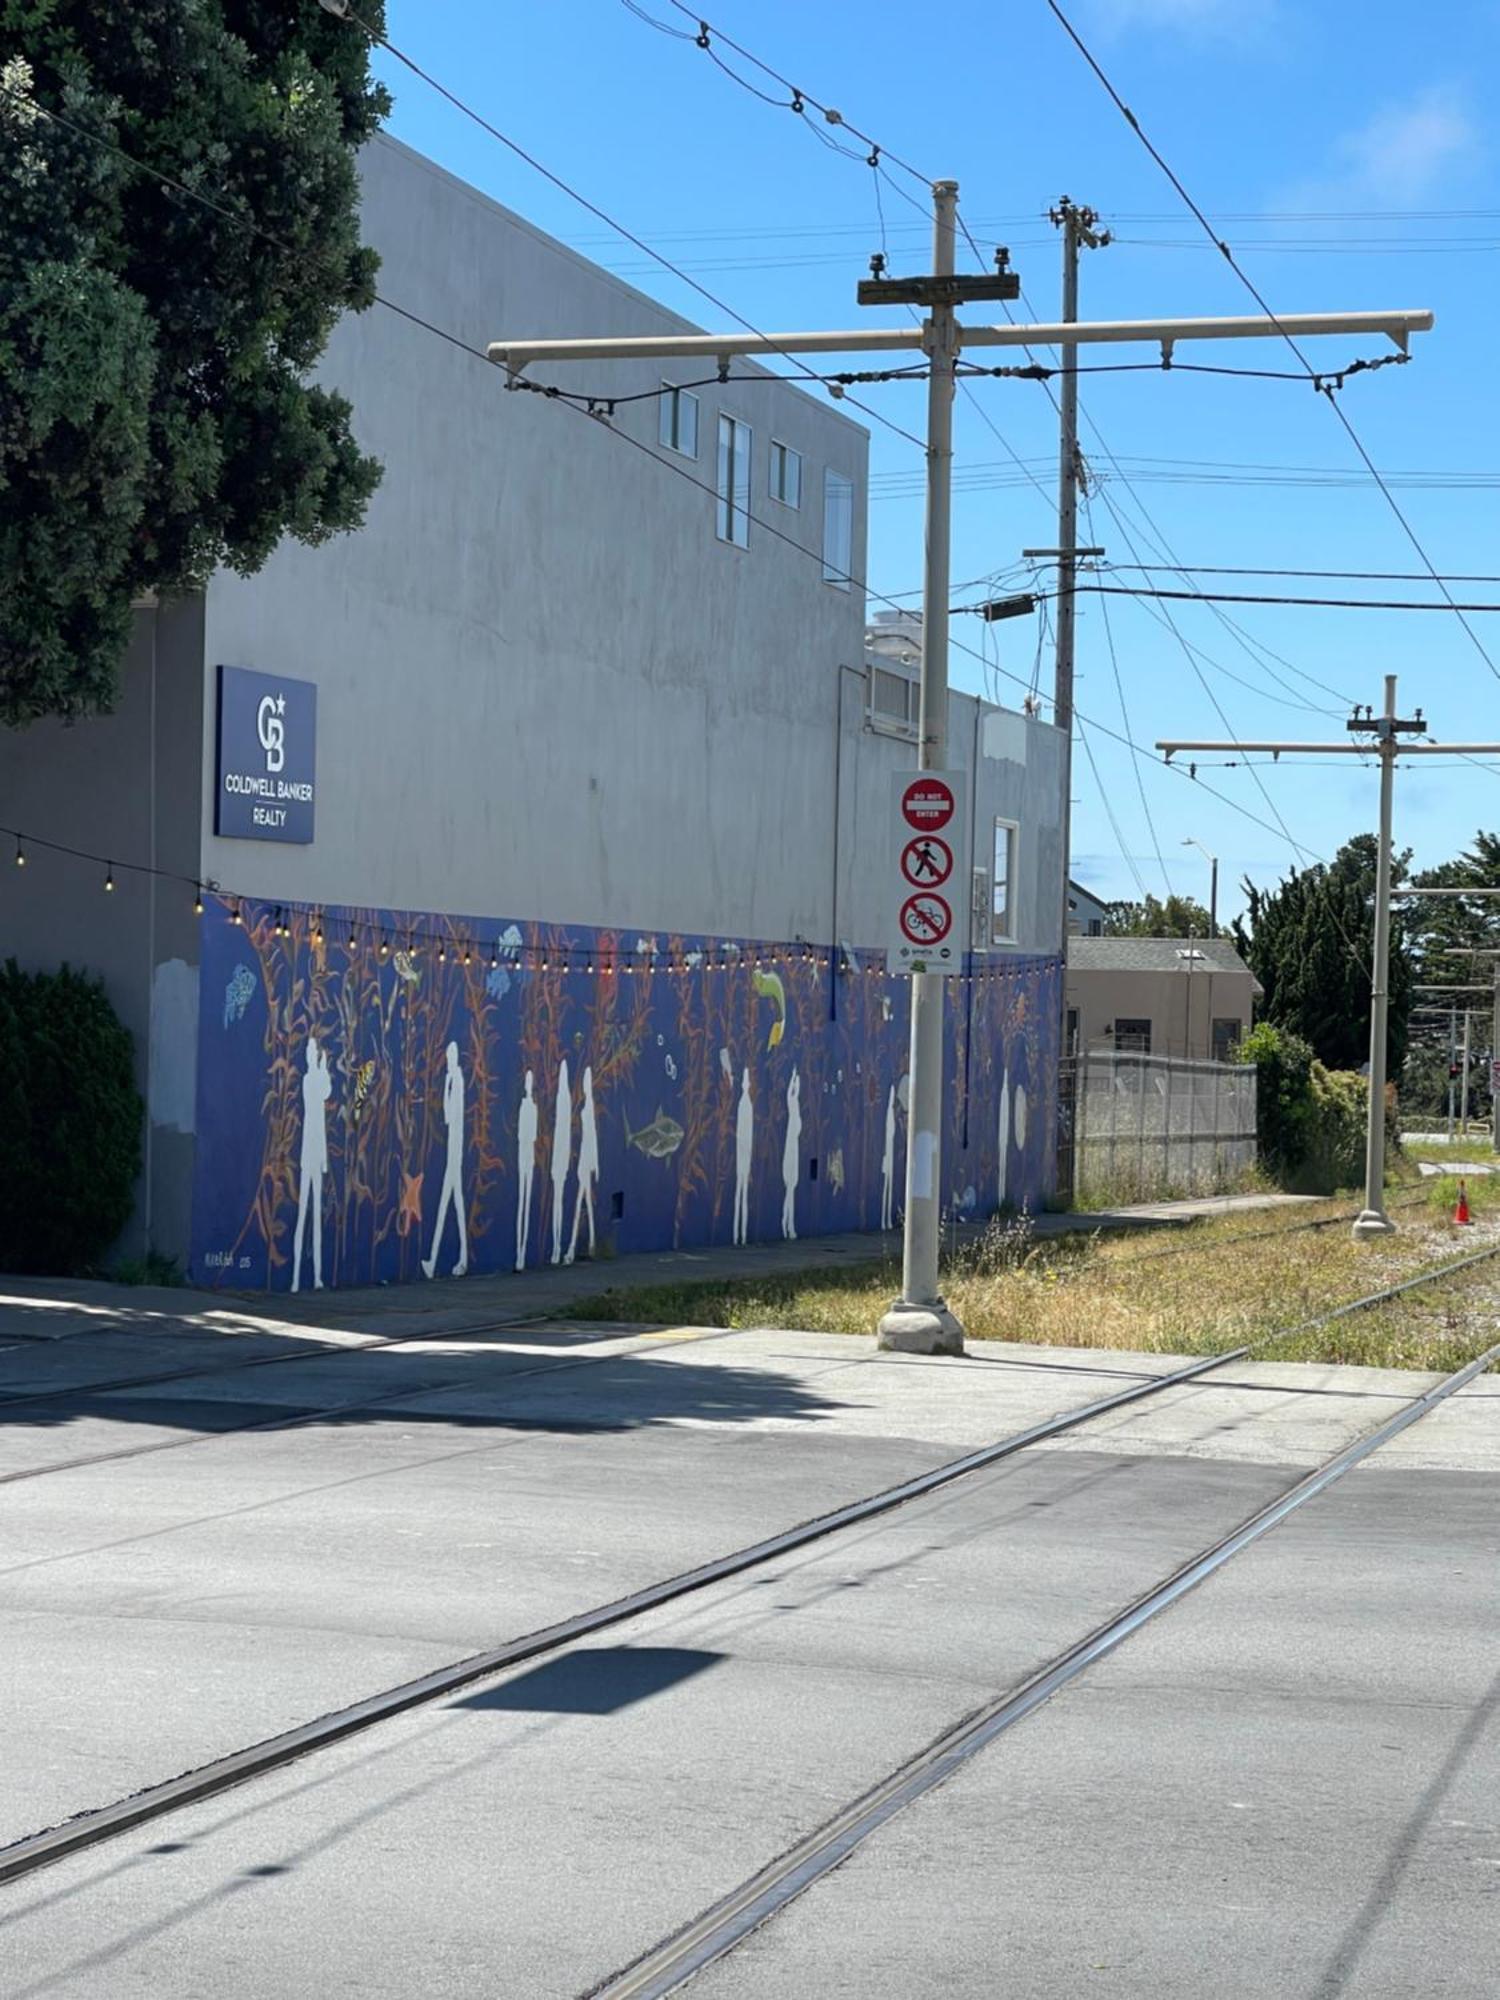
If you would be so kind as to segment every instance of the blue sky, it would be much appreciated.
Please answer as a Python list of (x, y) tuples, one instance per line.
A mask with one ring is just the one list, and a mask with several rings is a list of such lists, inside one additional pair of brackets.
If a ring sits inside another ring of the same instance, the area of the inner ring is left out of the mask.
[[(1437, 330), (1414, 341), (1412, 364), (1349, 381), (1344, 408), (1385, 473), (1494, 476), (1495, 486), (1399, 485), (1396, 497), (1441, 572), (1500, 572), (1500, 471), (1493, 366), (1500, 244), (1500, 173), (1484, 81), (1500, 56), (1500, 3), (1447, 0), (1439, 36), (1424, 11), (1344, 0), (1073, 0), (1072, 17), (1145, 127), (1279, 312), (1432, 306)], [(741, 90), (692, 42), (658, 33), (618, 0), (522, 7), (390, 0), (390, 38), (574, 185), (761, 328), (855, 325), (854, 286), (882, 239), (871, 169), (820, 144), (802, 117)], [(1241, 875), (1268, 882), (1297, 858), (1277, 820), (1312, 859), (1374, 823), (1374, 778), (1352, 762), (1204, 771), (1198, 784), (1144, 761), (1138, 773), (1108, 728), (1132, 737), (1342, 738), (1343, 698), (1379, 703), (1383, 673), (1398, 672), (1403, 710), (1421, 705), (1439, 736), (1500, 740), (1500, 685), (1452, 616), (1228, 605), (1231, 631), (1204, 605), (1110, 600), (1082, 601), (1077, 698), (1087, 748), (1075, 752), (1074, 873), (1108, 896), (1164, 891), (1159, 844), (1171, 887), (1206, 897), (1206, 863), (1182, 841), (1192, 835), (1221, 856), (1221, 909), (1233, 911)], [(1061, 192), (1095, 207), (1119, 240), (1083, 263), (1084, 318), (1253, 312), (1253, 303), (1205, 240), (1040, 0), (951, 0), (940, 10), (799, 0), (715, 0), (712, 21), (924, 174), (958, 179), (964, 217), (980, 243), (1006, 242), (1037, 316), (1057, 313), (1059, 249), (1044, 212)], [(1410, 571), (1421, 566), (1333, 415), (1305, 384), (1142, 373), (1084, 378), (1085, 449), (1098, 481), (1081, 528), (1113, 561)], [(1037, 384), (982, 382), (958, 404), (954, 579), (1020, 579), (1019, 550), (1054, 543), (1055, 416)], [(703, 325), (724, 316), (608, 231), (407, 74), (388, 66), (395, 134)], [(1500, 821), (1497, 770), (1428, 759), (1399, 782), (1397, 837), (1430, 866)], [(913, 445), (873, 427), (870, 588), (911, 600), (921, 572), (921, 459)], [(1029, 679), (1049, 636), (1031, 619), (987, 628), (960, 618), (954, 638), (979, 649), (985, 633), (996, 670)], [(892, 269), (925, 269), (929, 234), (914, 206), (879, 182)], [(1437, 598), (1430, 586), (1202, 578), (1230, 590)], [(922, 429), (922, 389), (892, 384), (863, 392), (903, 428)], [(1248, 366), (1295, 366), (1279, 342), (1206, 350), (1200, 358)], [(1337, 338), (1313, 345), (1320, 367), (1386, 350), (1380, 341)], [(984, 690), (986, 667), (955, 650), (954, 683)], [(1500, 618), (1475, 617), (1475, 629), (1500, 668)], [(1453, 595), (1500, 603), (1500, 585), (1472, 584)], [(1228, 722), (1227, 733), (1182, 644), (1186, 641)], [(996, 676), (988, 691), (1016, 703), (1023, 688)], [(660, 0), (640, 0), (656, 17), (691, 27)]]

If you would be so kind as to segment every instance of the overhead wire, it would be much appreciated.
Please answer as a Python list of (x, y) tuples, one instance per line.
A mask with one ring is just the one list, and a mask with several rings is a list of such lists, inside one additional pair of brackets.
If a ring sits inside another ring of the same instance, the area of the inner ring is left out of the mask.
[[(294, 248), (259, 222), (131, 154), (111, 140), (38, 103), (39, 115), (69, 127), (85, 140), (111, 153), (123, 164), (179, 194), (222, 215), (246, 231), (286, 253)], [(599, 422), (575, 404), (559, 399), (554, 406), (572, 413), (618, 439), (713, 500), (718, 498), (717, 488), (688, 470), (686, 465), (663, 455), (625, 429)], [(406, 307), (376, 293), (375, 302), (492, 370), (486, 350)], [(1191, 783), (1246, 821), (1282, 840), (1288, 835), (1239, 801), (1196, 778), (1180, 765), (1153, 760), (1185, 782)], [(794, 550), (806, 560), (823, 564), (822, 554), (803, 545), (768, 520), (747, 510), (747, 516), (762, 532)], [(840, 572), (841, 579), (863, 591), (872, 600), (896, 611), (902, 608), (896, 597), (877, 590), (851, 572)], [(1102, 736), (1148, 755), (1150, 751), (1096, 718), (1085, 715), (1081, 718)], [(1023, 676), (996, 663), (995, 674), (1029, 691), (1029, 684)], [(954, 649), (984, 667), (983, 655), (961, 641), (953, 641)], [(1303, 852), (1298, 843), (1289, 841), (1295, 852)]]
[[(1277, 328), (1283, 340), (1304, 368), (1311, 367), (1299, 343), (1282, 325), (1261, 292), (1162, 153), (1158, 149), (1057, 0), (1045, 0), (1048, 7), (1139, 141), (1252, 299)], [(1326, 386), (1320, 392), (1340, 424), (1430, 578), (1443, 593), (1476, 652), (1494, 677), (1500, 680), (1500, 669), (1469, 623), (1463, 607), (1456, 603), (1407, 517), (1348, 416), (1341, 399)]]

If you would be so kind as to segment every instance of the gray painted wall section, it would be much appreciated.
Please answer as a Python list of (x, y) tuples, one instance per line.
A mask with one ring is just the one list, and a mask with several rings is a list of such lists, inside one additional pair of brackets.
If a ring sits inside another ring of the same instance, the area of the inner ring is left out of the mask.
[[(152, 1245), (177, 1253), (187, 1245), (193, 1144), (180, 1119), (195, 1069), (197, 930), (192, 888), (128, 867), (139, 862), (192, 879), (198, 874), (202, 688), (201, 605), (137, 611), (115, 712), (69, 725), (47, 720), (20, 731), (0, 731), (0, 823), (24, 829), (35, 844), (48, 840), (113, 859), (116, 889), (106, 894), (103, 867), (33, 844), (23, 869), (6, 852), (0, 884), (0, 957), (14, 957), (27, 970), (51, 970), (65, 962), (99, 976), (134, 1042), (138, 1083), (148, 1106), (143, 1168), (134, 1215), (119, 1248), (136, 1255)], [(159, 998), (170, 1013), (170, 1025), (155, 1018)]]
[[(829, 404), (761, 377), (700, 389), (699, 458), (660, 464), (582, 415), (506, 387), (501, 372), (377, 308), (339, 327), (321, 372), (353, 400), (358, 436), (387, 466), (364, 531), (313, 550), (284, 546), (256, 578), (216, 577), (207, 596), (207, 661), (275, 669), (319, 684), (319, 827), (316, 845), (295, 851), (216, 839), (212, 827), (212, 715), (205, 717), (205, 865), (230, 888), (321, 903), (378, 899), (406, 908), (543, 915), (555, 921), (775, 935), (827, 933), (828, 871), (807, 867), (810, 829), (826, 844), (835, 668), (862, 659), (863, 599), (821, 580), (823, 471), (829, 467), (855, 480), (855, 573), (862, 573), (867, 436)], [(683, 323), (396, 143), (381, 138), (364, 155), (365, 233), (382, 254), (381, 290), (477, 345), (503, 335), (665, 331)], [(715, 419), (722, 408), (753, 428), (750, 547), (742, 550), (715, 539), (715, 500), (677, 472), (714, 484)], [(803, 452), (803, 507), (794, 512), (768, 498), (768, 445), (773, 434)], [(646, 364), (573, 371), (570, 386), (609, 394), (654, 388), (661, 372)], [(655, 401), (621, 410), (614, 426), (658, 454)]]

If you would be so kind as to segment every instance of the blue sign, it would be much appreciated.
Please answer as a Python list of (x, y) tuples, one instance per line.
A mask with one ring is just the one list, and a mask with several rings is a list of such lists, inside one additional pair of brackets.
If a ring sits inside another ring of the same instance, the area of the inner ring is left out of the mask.
[(219, 836), (308, 844), (314, 840), (316, 747), (316, 686), (311, 683), (221, 664), (219, 671), (217, 774), (215, 830)]

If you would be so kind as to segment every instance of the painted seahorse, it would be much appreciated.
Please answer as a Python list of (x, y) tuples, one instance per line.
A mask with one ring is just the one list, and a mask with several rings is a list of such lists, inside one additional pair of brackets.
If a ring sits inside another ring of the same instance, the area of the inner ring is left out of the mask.
[(767, 1043), (768, 1050), (776, 1047), (783, 1039), (786, 1015), (786, 999), (783, 981), (778, 973), (755, 970), (752, 976), (753, 988), (757, 995), (770, 999), (778, 1012), (770, 1030)]
[(353, 1121), (357, 1124), (363, 1107), (372, 1087), (376, 1070), (375, 1060), (371, 1059), (361, 1065), (356, 1073), (355, 1087), (352, 1110)]

